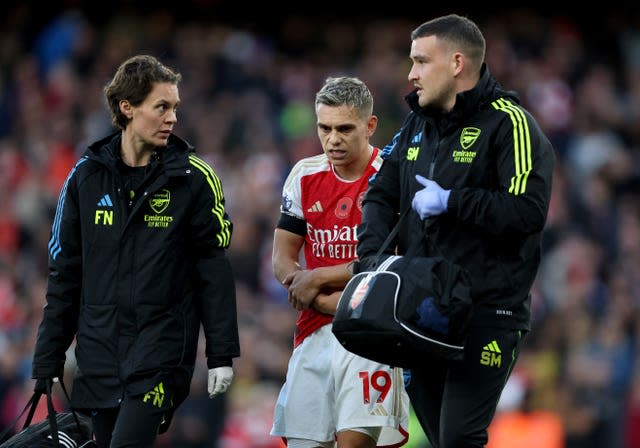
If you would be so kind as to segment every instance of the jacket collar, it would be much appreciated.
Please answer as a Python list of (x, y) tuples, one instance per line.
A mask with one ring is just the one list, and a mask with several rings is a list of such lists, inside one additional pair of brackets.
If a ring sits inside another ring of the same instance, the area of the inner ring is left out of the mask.
[(453, 108), (450, 112), (445, 112), (419, 106), (418, 101), (417, 88), (404, 97), (413, 112), (423, 117), (438, 120), (445, 118), (449, 121), (455, 122), (479, 110), (484, 108), (492, 101), (501, 97), (508, 97), (516, 103), (520, 102), (518, 95), (514, 92), (505, 91), (490, 73), (487, 64), (483, 63), (481, 69), (479, 81), (472, 89), (457, 94), (455, 104)]
[[(188, 155), (195, 152), (195, 148), (185, 140), (171, 133), (166, 147), (158, 147), (156, 151), (158, 160), (168, 169), (180, 169), (188, 166)], [(121, 132), (117, 131), (95, 142), (89, 146), (85, 154), (89, 159), (97, 160), (113, 167), (120, 158), (121, 136)]]

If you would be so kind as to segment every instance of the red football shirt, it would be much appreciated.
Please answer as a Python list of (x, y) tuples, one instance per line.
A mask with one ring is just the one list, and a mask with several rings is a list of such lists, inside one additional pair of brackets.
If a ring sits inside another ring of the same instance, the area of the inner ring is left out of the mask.
[[(310, 157), (300, 160), (292, 169), (284, 184), (281, 213), (304, 222), (306, 229), (304, 248), (304, 261), (307, 269), (336, 265), (348, 262), (356, 258), (357, 236), (357, 227), (361, 221), (362, 213), (362, 200), (370, 179), (380, 168), (382, 161), (377, 148), (373, 148), (371, 159), (364, 173), (359, 179), (348, 181), (340, 178), (334, 171), (325, 154)], [(305, 309), (298, 314), (294, 343), (294, 347), (298, 346), (306, 336), (330, 322), (334, 316), (318, 312), (313, 309)]]

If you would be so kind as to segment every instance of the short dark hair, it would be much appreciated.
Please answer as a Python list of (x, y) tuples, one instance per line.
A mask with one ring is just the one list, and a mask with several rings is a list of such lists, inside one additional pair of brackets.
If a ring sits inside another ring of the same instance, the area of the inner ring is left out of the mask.
[(479, 70), (485, 58), (486, 44), (484, 36), (477, 25), (471, 19), (455, 14), (451, 14), (433, 19), (422, 24), (412, 31), (410, 39), (415, 40), (422, 37), (433, 36), (455, 45), (464, 53), (468, 56), (474, 65)]
[(118, 68), (113, 78), (103, 89), (104, 94), (111, 116), (112, 123), (116, 128), (125, 129), (130, 119), (125, 116), (120, 110), (119, 104), (120, 100), (127, 100), (133, 106), (138, 106), (143, 102), (151, 91), (155, 83), (167, 83), (178, 84), (181, 79), (181, 74), (167, 67), (152, 55), (136, 55), (123, 62)]

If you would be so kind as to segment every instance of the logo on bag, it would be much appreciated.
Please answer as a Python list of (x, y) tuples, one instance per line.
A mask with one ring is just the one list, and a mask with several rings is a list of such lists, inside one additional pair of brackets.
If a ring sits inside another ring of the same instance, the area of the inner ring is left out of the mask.
[[(60, 446), (66, 448), (78, 448), (78, 445), (74, 439), (63, 431), (58, 431), (58, 435), (59, 443)], [(52, 435), (47, 435), (47, 439), (53, 440), (53, 439)]]
[(352, 310), (356, 309), (361, 303), (369, 288), (369, 283), (371, 276), (369, 275), (359, 283), (353, 293), (349, 302), (349, 305)]
[(501, 351), (496, 341), (494, 339), (492, 342), (484, 346), (481, 355), (480, 364), (492, 367), (501, 367)]

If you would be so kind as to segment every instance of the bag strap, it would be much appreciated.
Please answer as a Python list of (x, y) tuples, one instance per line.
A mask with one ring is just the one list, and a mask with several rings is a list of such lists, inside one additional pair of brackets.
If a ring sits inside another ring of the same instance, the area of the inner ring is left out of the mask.
[(71, 400), (69, 394), (63, 381), (59, 381), (60, 386), (62, 389), (66, 399), (70, 406), (69, 407), (70, 411), (72, 414), (79, 430), (81, 430), (81, 425), (78, 417), (76, 412), (71, 405)]
[(51, 382), (47, 380), (46, 382), (46, 394), (48, 413), (48, 418), (50, 426), (52, 439), (55, 446), (60, 446), (59, 439), (57, 421), (56, 415), (57, 415), (56, 411), (53, 404), (52, 391), (52, 380)]
[[(48, 415), (51, 431), (51, 435), (55, 446), (60, 446), (57, 423), (56, 412), (53, 404), (52, 395), (52, 385), (48, 380), (46, 384)], [(82, 433), (82, 428), (76, 412), (71, 405), (71, 400), (63, 380), (59, 379), (58, 383), (59, 383), (67, 400), (70, 405), (69, 407), (75, 422), (80, 433)]]
[(6, 427), (0, 434), (0, 440), (4, 440), (15, 427), (18, 422), (27, 411), (30, 411), (25, 422), (25, 426), (23, 426), (23, 429), (27, 427), (32, 420), (39, 401), (42, 394), (39, 392), (34, 392), (28, 401), (23, 409), (11, 424)]
[[(28, 428), (31, 424), (41, 397), (43, 393), (35, 390), (23, 409), (11, 424), (6, 427), (0, 434), (0, 440), (4, 440), (15, 427), (24, 414), (28, 412), (27, 416), (21, 430)], [(47, 380), (45, 383), (46, 387), (46, 396), (48, 412), (48, 418), (51, 430), (51, 436), (55, 446), (60, 446), (59, 442), (56, 412), (53, 402), (52, 393), (52, 381)], [(82, 432), (80, 421), (75, 410), (70, 406), (71, 412), (77, 425), (78, 429)], [(68, 402), (71, 403), (70, 397), (63, 381), (60, 379), (59, 383)]]
[(399, 230), (401, 224), (404, 219), (407, 215), (411, 207), (407, 207), (400, 216), (393, 229), (392, 229), (383, 243), (380, 247), (375, 256), (375, 265), (377, 266), (379, 259), (383, 253), (388, 247), (391, 243), (397, 234)]
[[(380, 258), (384, 252), (388, 247), (391, 243), (399, 231), (401, 225), (403, 221), (406, 217), (411, 209), (411, 206), (408, 206), (402, 213), (399, 217), (398, 220), (377, 252), (375, 256), (375, 266), (377, 266)], [(417, 252), (419, 245), (417, 244), (412, 244), (404, 255), (405, 257), (410, 258), (414, 256)]]

